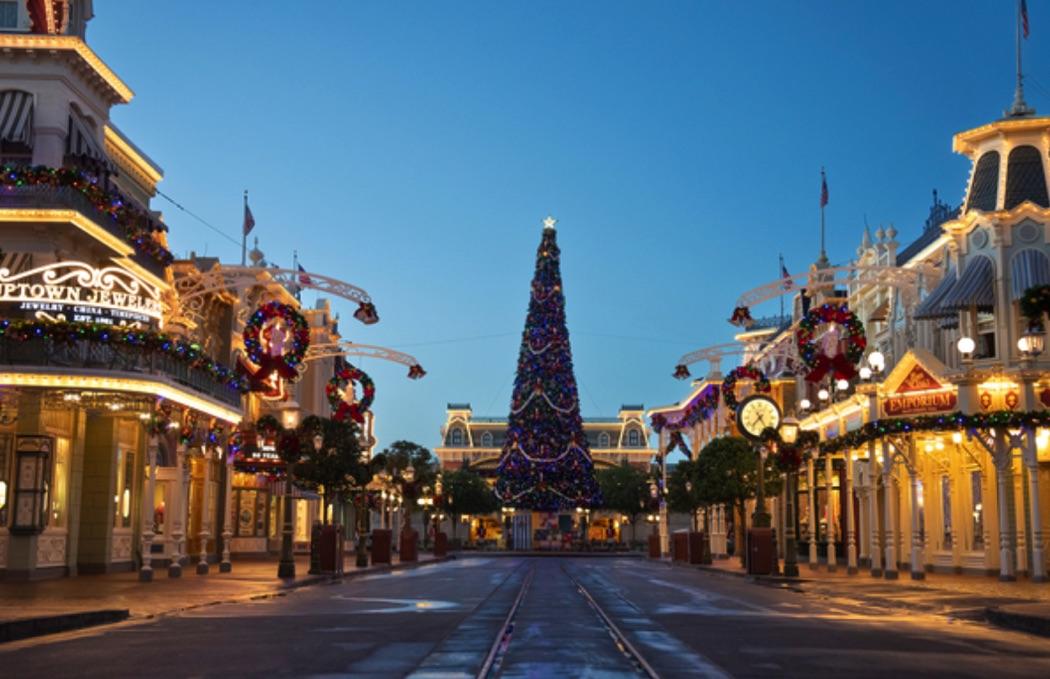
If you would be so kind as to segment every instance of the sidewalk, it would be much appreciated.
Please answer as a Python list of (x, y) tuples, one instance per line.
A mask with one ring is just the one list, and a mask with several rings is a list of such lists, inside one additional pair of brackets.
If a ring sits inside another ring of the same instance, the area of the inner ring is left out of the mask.
[(772, 584), (789, 584), (800, 591), (862, 600), (875, 605), (955, 615), (964, 614), (976, 615), (999, 625), (1050, 637), (1050, 583), (1035, 583), (1023, 578), (1013, 582), (1002, 582), (993, 576), (926, 573), (924, 580), (911, 580), (909, 572), (901, 572), (897, 580), (872, 577), (868, 570), (860, 570), (856, 575), (848, 575), (845, 566), (839, 565), (835, 572), (829, 572), (823, 563), (813, 570), (808, 563), (799, 563), (799, 578), (778, 576), (748, 576), (737, 557), (727, 559), (717, 559), (710, 565), (692, 567), (700, 570), (726, 576), (749, 577), (757, 582)]
[(283, 591), (313, 584), (351, 578), (360, 575), (411, 567), (442, 561), (429, 554), (419, 554), (419, 561), (355, 569), (353, 554), (346, 556), (346, 571), (343, 576), (309, 575), (309, 558), (304, 556), (296, 557), (296, 579), (277, 579), (277, 557), (233, 559), (232, 573), (219, 574), (217, 564), (212, 564), (209, 575), (196, 575), (193, 564), (184, 568), (181, 578), (167, 578), (166, 569), (157, 569), (153, 583), (139, 583), (137, 572), (79, 576), (70, 578), (25, 582), (0, 582), (0, 642), (126, 619), (146, 618), (213, 604), (271, 596)]

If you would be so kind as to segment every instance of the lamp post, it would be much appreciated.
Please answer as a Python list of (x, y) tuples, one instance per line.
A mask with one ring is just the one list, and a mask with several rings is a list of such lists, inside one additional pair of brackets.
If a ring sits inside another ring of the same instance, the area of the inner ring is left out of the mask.
[(511, 507), (502, 507), (501, 512), (503, 517), (505, 549), (509, 551), (513, 549), (513, 541), (511, 529), (513, 517), (515, 513), (515, 508)]
[[(795, 523), (794, 512), (796, 485), (794, 468), (792, 465), (787, 472), (786, 497), (786, 521), (785, 554), (783, 574), (787, 577), (797, 577), (799, 573), (797, 562), (797, 549), (795, 535)], [(779, 433), (782, 442), (788, 446), (794, 446), (797, 441), (800, 428), (798, 420), (793, 417), (786, 417), (780, 426)]]
[[(286, 476), (281, 554), (278, 570), (278, 578), (294, 578), (296, 574), (296, 569), (293, 552), (293, 503), (294, 463), (289, 459), (286, 463)], [(299, 426), (299, 413), (298, 406), (284, 410), (282, 414), (282, 421), (287, 429), (293, 430)]]

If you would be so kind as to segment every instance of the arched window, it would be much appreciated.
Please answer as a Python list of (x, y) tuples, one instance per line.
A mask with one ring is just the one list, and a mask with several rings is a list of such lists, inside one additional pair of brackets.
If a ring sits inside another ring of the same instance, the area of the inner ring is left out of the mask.
[(601, 432), (598, 438), (598, 444), (600, 448), (608, 448), (610, 445), (610, 435), (606, 432)]
[(2, 90), (0, 94), (0, 161), (15, 163), (27, 163), (31, 162), (33, 140), (32, 135), (33, 126), (34, 98), (31, 93), (18, 90)]
[(493, 438), (491, 432), (484, 432), (481, 437), (481, 447), (492, 447), (493, 443)]
[(1026, 145), (1014, 148), (1009, 154), (1004, 209), (1009, 210), (1027, 200), (1042, 207), (1050, 207), (1047, 192), (1046, 179), (1039, 150), (1032, 146)]
[(984, 211), (994, 211), (996, 207), (1000, 156), (997, 151), (989, 151), (981, 156), (976, 165), (967, 203), (966, 210), (977, 209)]
[(453, 427), (450, 433), (450, 445), (455, 446), (460, 446), (464, 444), (464, 434), (463, 430), (459, 427)]
[(627, 445), (631, 447), (637, 447), (641, 445), (640, 436), (640, 432), (636, 429), (632, 429), (628, 431), (627, 441)]

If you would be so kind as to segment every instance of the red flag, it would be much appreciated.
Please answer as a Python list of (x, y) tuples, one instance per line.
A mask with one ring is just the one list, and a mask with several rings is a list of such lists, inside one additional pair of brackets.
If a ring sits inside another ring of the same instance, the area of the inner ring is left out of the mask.
[(1020, 14), (1022, 25), (1023, 36), (1026, 40), (1029, 36), (1029, 21), (1026, 0), (1020, 0)]
[(247, 204), (247, 200), (245, 200), (243, 224), (243, 233), (246, 237), (255, 226), (255, 221), (251, 211)]
[(299, 274), (298, 278), (301, 285), (312, 285), (312, 279), (306, 272), (302, 265), (298, 264), (298, 268)]
[(822, 179), (822, 183), (820, 201), (820, 207), (823, 208), (828, 204), (829, 200), (829, 194), (825, 174), (823, 169), (821, 172)]

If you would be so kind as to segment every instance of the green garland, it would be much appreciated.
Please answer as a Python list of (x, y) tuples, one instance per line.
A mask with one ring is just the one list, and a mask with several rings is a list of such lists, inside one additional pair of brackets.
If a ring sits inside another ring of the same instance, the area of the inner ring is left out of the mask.
[(0, 319), (0, 340), (5, 338), (20, 343), (41, 340), (67, 344), (83, 341), (136, 349), (146, 354), (161, 353), (207, 373), (213, 380), (243, 394), (249, 391), (248, 381), (228, 368), (207, 357), (199, 344), (185, 342), (163, 333), (136, 330), (102, 324), (77, 322), (54, 322)]
[(908, 434), (918, 432), (948, 432), (994, 428), (1012, 428), (1031, 429), (1042, 427), (1050, 427), (1050, 411), (1041, 411), (1018, 412), (1003, 410), (981, 414), (967, 415), (961, 412), (955, 412), (950, 414), (921, 416), (910, 418), (876, 420), (865, 424), (859, 429), (819, 444), (819, 450), (822, 455), (835, 453), (846, 449), (857, 448), (889, 435)]
[(137, 251), (166, 267), (175, 259), (171, 252), (153, 238), (152, 232), (164, 230), (149, 213), (133, 205), (123, 195), (99, 186), (95, 177), (80, 169), (6, 164), (0, 170), (0, 187), (44, 186), (57, 187), (70, 187), (80, 192), (100, 212), (107, 215), (123, 229), (125, 241)]

